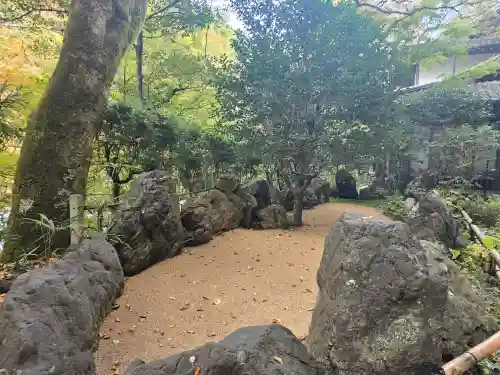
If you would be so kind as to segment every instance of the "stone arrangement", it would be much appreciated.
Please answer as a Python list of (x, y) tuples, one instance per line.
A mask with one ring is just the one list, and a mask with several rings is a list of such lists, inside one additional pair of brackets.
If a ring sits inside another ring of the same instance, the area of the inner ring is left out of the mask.
[[(407, 222), (379, 221), (353, 214), (345, 214), (335, 224), (327, 238), (317, 276), (319, 290), (306, 346), (284, 326), (276, 325), (241, 328), (220, 341), (149, 363), (132, 358), (125, 375), (272, 375), (276, 374), (319, 375), (323, 374), (358, 375), (398, 374), (417, 375), (429, 373), (446, 358), (457, 356), (500, 329), (489, 312), (486, 301), (474, 290), (448, 255), (447, 247), (458, 245), (456, 224), (439, 197), (421, 194), (418, 209), (409, 209)], [(156, 170), (136, 180), (115, 215), (115, 222), (107, 238), (95, 238), (68, 249), (67, 254), (55, 263), (23, 274), (15, 280), (0, 310), (0, 373), (20, 375), (95, 375), (95, 366), (92, 353), (98, 343), (98, 329), (124, 288), (124, 275), (133, 275), (159, 261), (176, 255), (182, 246), (206, 242), (217, 233), (239, 227), (279, 228), (287, 226), (285, 206), (279, 204), (286, 196), (261, 180), (242, 187), (230, 176), (221, 178), (214, 189), (200, 193), (186, 202), (179, 212), (172, 198), (171, 181), (165, 173)], [(321, 202), (329, 196), (329, 186), (316, 180), (306, 198)]]

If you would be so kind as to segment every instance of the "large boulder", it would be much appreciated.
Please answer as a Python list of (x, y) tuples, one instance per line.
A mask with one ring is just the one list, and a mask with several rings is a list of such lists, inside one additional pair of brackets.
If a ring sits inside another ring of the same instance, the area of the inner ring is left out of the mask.
[(40, 269), (33, 270), (20, 275), (13, 284), (0, 311), (0, 369), (5, 369), (8, 374), (39, 375), (96, 374), (93, 356), (99, 325), (111, 310), (115, 299), (121, 295), (124, 284), (124, 277), (118, 256), (113, 246), (102, 239), (84, 240), (78, 248), (71, 251), (61, 259)]
[(309, 189), (311, 189), (319, 200), (319, 203), (325, 203), (329, 200), (331, 192), (331, 186), (329, 182), (319, 177), (315, 177), (317, 178), (313, 178), (309, 186)]
[(266, 180), (255, 180), (250, 182), (243, 185), (242, 188), (249, 192), (250, 194), (254, 196), (257, 202), (259, 210), (272, 204), (271, 203), (270, 189), (269, 185)]
[(308, 208), (312, 208), (315, 206), (319, 205), (321, 202), (321, 196), (317, 195), (314, 189), (310, 187), (309, 187), (305, 189), (303, 197), (303, 207), (307, 209)]
[(359, 215), (343, 214), (326, 239), (324, 252), (317, 276), (319, 292), (310, 328), (309, 342), (312, 353), (315, 358), (340, 375), (369, 374), (373, 375), (420, 374), (441, 361), (441, 330), (446, 308), (447, 294), (446, 276), (440, 268), (427, 262), (425, 253), (417, 241), (413, 239), (408, 226), (400, 222), (386, 222), (370, 220)]
[(306, 347), (285, 327), (278, 325), (271, 325), (242, 328), (237, 330), (218, 343), (209, 343), (201, 347), (172, 356), (165, 359), (143, 364), (139, 361), (135, 361), (127, 370), (125, 375), (183, 375), (197, 373), (196, 368), (201, 369), (201, 374), (222, 375), (274, 375), (279, 374), (302, 375), (319, 375), (320, 371), (316, 363), (307, 351)]
[(131, 185), (130, 191), (126, 194), (115, 215), (113, 224), (108, 237), (117, 250), (124, 272), (127, 276), (136, 274), (156, 263), (179, 253), (184, 239), (184, 232), (180, 224), (179, 205), (175, 195), (175, 186), (173, 181), (164, 171), (156, 170), (145, 174), (136, 179)]
[(457, 221), (452, 215), (443, 199), (436, 194), (432, 193), (428, 193), (420, 196), (418, 203), (418, 208), (411, 210), (408, 216), (407, 221), (414, 235), (419, 239), (434, 241), (438, 240), (442, 242), (449, 248), (463, 248), (464, 244), (461, 235)]
[(215, 188), (221, 191), (226, 194), (229, 194), (235, 192), (239, 185), (239, 181), (235, 176), (231, 175), (221, 175), (215, 184)]
[(499, 328), (483, 307), (484, 303), (460, 274), (458, 268), (444, 255), (445, 249), (414, 238), (407, 224), (399, 222), (381, 222), (350, 214), (344, 214), (327, 237), (325, 249), (317, 277), (319, 292), (310, 328), (310, 345), (313, 355), (321, 362), (340, 375), (371, 374), (403, 374), (414, 375), (428, 373), (445, 358), (458, 355), (493, 333)]
[(258, 219), (258, 204), (256, 198), (251, 194), (243, 188), (239, 187), (235, 193), (243, 202), (244, 206), (243, 211), (243, 218), (240, 224), (243, 228), (251, 228), (257, 225)]
[(181, 221), (183, 226), (187, 232), (187, 245), (197, 245), (208, 241), (217, 233), (230, 230), (238, 227), (244, 218), (246, 204), (244, 200), (234, 193), (230, 193), (226, 194), (217, 189), (212, 189), (199, 194), (185, 203), (181, 211)]
[(258, 216), (259, 220), (259, 224), (262, 229), (274, 229), (279, 228), (286, 229), (288, 226), (288, 222), (285, 208), (282, 206), (273, 204), (259, 211)]
[(336, 174), (335, 178), (336, 184), (336, 196), (339, 198), (354, 199), (358, 199), (358, 193), (356, 187), (356, 181), (354, 177), (348, 172), (344, 169), (340, 169)]
[(442, 357), (446, 360), (450, 360), (460, 355), (470, 347), (475, 346), (494, 334), (499, 328), (495, 320), (488, 311), (488, 304), (483, 296), (478, 294), (477, 290), (472, 287), (466, 276), (462, 274), (459, 267), (448, 257), (446, 248), (442, 245), (421, 239), (420, 243), (427, 253), (427, 256), (438, 262), (446, 273), (448, 284), (448, 288), (447, 303), (443, 322), (442, 345)]
[(386, 177), (384, 176), (378, 176), (367, 186), (360, 188), (359, 193), (359, 199), (364, 200), (375, 199), (379, 199), (387, 197), (393, 194), (395, 189), (395, 185), (393, 176)]

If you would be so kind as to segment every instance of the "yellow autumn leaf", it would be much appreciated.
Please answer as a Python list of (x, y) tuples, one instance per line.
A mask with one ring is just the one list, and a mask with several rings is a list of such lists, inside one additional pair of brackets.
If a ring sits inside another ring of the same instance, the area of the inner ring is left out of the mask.
[(495, 246), (499, 241), (499, 240), (495, 238), (490, 236), (485, 236), (487, 237), (484, 237), (483, 241), (482, 241), (485, 246), (489, 249), (495, 248)]

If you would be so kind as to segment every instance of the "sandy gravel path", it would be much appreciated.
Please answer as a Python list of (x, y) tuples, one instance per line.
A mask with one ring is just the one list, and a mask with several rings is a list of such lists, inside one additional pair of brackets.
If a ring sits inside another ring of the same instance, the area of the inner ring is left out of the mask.
[(244, 326), (265, 324), (275, 321), (287, 326), (298, 336), (306, 335), (317, 290), (315, 279), (317, 270), (322, 254), (325, 237), (334, 223), (343, 212), (356, 212), (376, 217), (383, 217), (374, 208), (338, 203), (329, 203), (305, 212), (305, 226), (299, 229), (287, 231), (277, 230), (264, 231), (239, 229), (225, 233), (206, 245), (188, 249), (180, 256), (163, 262), (127, 280), (125, 292), (120, 301), (120, 308), (112, 313), (102, 325), (100, 347), (95, 355), (99, 375), (122, 374), (128, 362), (138, 357), (144, 360), (164, 358), (174, 353), (201, 345), (208, 341), (216, 341), (238, 328)]

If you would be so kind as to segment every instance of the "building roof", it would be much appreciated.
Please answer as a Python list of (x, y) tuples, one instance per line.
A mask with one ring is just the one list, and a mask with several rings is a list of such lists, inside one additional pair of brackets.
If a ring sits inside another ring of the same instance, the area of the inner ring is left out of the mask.
[[(500, 81), (496, 80), (489, 81), (472, 83), (468, 87), (472, 90), (470, 91), (477, 93), (480, 98), (485, 101), (496, 101), (500, 100)], [(420, 85), (418, 85), (400, 89), (400, 92), (407, 94), (416, 92), (424, 91), (442, 82), (437, 81), (429, 83)]]
[(468, 53), (471, 55), (479, 54), (496, 53), (500, 53), (500, 36), (481, 36), (483, 37), (470, 39), (467, 43), (471, 44)]
[(500, 81), (488, 81), (486, 82), (481, 82), (475, 83), (470, 86), (473, 92), (476, 92), (480, 98), (486, 101), (495, 101), (500, 100)]

